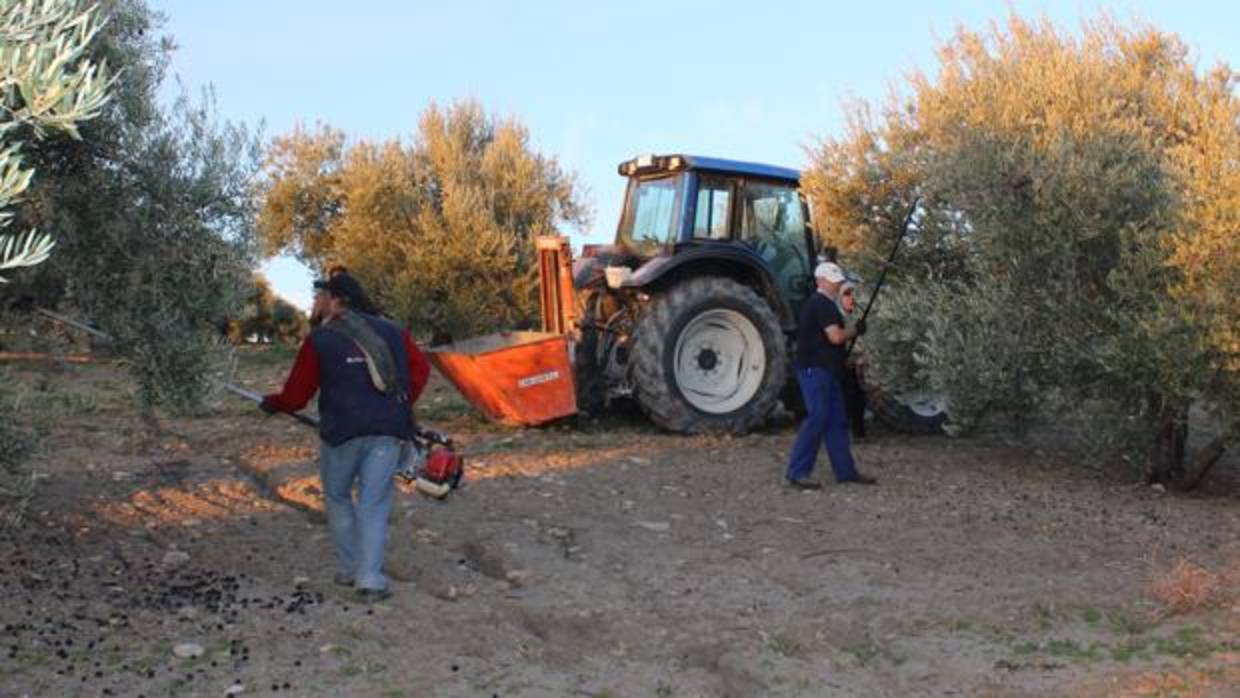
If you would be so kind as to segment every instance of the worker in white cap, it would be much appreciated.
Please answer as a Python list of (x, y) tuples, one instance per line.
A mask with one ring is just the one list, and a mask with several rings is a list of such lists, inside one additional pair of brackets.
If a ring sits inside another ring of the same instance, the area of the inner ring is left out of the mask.
[(875, 479), (858, 471), (851, 452), (848, 421), (841, 381), (845, 366), (845, 345), (851, 340), (864, 334), (866, 330), (865, 321), (860, 319), (852, 329), (847, 328), (837, 303), (842, 285), (847, 281), (844, 271), (834, 262), (823, 262), (817, 266), (814, 273), (817, 291), (802, 305), (794, 367), (807, 413), (794, 442), (785, 475), (790, 486), (805, 490), (821, 489), (821, 484), (811, 479), (820, 446), (825, 446), (836, 481), (842, 483), (875, 484)]

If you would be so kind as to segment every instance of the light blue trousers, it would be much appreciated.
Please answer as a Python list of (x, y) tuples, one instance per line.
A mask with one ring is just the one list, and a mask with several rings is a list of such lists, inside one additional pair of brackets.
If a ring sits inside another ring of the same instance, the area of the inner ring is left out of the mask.
[[(388, 518), (393, 504), (393, 479), (398, 463), (399, 439), (389, 436), (365, 436), (354, 438), (335, 447), (320, 441), (320, 470), (331, 538), (336, 550), (338, 570), (341, 575), (352, 579), (358, 589), (387, 589), (388, 581), (383, 572), (384, 554)], [(355, 503), (353, 493), (355, 482), (358, 490)]]

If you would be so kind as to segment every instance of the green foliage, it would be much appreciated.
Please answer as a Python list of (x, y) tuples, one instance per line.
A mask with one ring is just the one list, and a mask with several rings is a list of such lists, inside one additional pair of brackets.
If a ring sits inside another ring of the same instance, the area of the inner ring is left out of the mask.
[(238, 313), (249, 286), (254, 259), (252, 186), (260, 158), (259, 140), (245, 128), (219, 121), (210, 91), (196, 101), (183, 94), (171, 107), (160, 107), (158, 93), (173, 43), (159, 36), (159, 20), (141, 0), (111, 0), (102, 6), (109, 21), (92, 44), (91, 55), (120, 71), (112, 98), (98, 117), (82, 127), (83, 142), (49, 138), (29, 151), (39, 170), (17, 214), (24, 224), (55, 232), (58, 252), (17, 291), (48, 307), (66, 305), (117, 339), (116, 349), (127, 357), (145, 403), (193, 409), (203, 395), (205, 375), (222, 326)]
[(107, 99), (107, 69), (85, 58), (85, 51), (103, 24), (96, 8), (74, 0), (7, 0), (0, 4), (0, 82), (4, 97), (3, 109), (8, 120), (0, 131), (6, 131), (20, 124), (27, 124), (37, 131), (52, 127), (77, 136), (76, 123), (97, 114)]
[(229, 320), (227, 330), (228, 339), (235, 345), (252, 340), (262, 343), (272, 342), (293, 343), (302, 340), (309, 328), (308, 318), (303, 312), (275, 294), (267, 280), (255, 273), (251, 292), (246, 296), (244, 306), (238, 316)]
[[(107, 101), (110, 78), (104, 64), (92, 60), (85, 54), (103, 25), (97, 7), (87, 7), (76, 0), (0, 0), (0, 228), (8, 227), (12, 213), (7, 210), (29, 187), (34, 171), (23, 164), (22, 147), (52, 129), (79, 139), (78, 123), (96, 117)], [(0, 234), (0, 270), (36, 265), (45, 260), (54, 244), (52, 236), (31, 231), (20, 235)]]
[(271, 147), (259, 227), (266, 253), (290, 250), (316, 269), (342, 263), (360, 278), (386, 313), (417, 331), (445, 331), (460, 334), (492, 330), (534, 320), (537, 310), (537, 273), (532, 241), (536, 235), (554, 234), (558, 223), (584, 224), (589, 219), (572, 176), (563, 172), (556, 161), (532, 151), (527, 130), (514, 120), (496, 120), (474, 102), (463, 102), (446, 109), (432, 105), (422, 115), (412, 144), (360, 142), (347, 147), (343, 133), (324, 127), (311, 134), (300, 130), (275, 140)]
[[(0, 271), (21, 267), (35, 266), (46, 260), (55, 244), (54, 240), (50, 235), (40, 234), (34, 231), (22, 234), (0, 235)], [(7, 283), (4, 278), (0, 276), (0, 283)], [(5, 185), (0, 182), (0, 188)]]
[(876, 374), (898, 390), (929, 387), (947, 397), (954, 429), (967, 430), (985, 417), (1050, 415), (1073, 418), (1108, 456), (1125, 455), (1163, 474), (1178, 467), (1163, 441), (1181, 439), (1188, 407), (1196, 402), (1215, 412), (1225, 440), (1240, 431), (1240, 304), (1235, 303), (1240, 264), (1235, 225), (1240, 203), (1240, 174), (1234, 162), (1240, 143), (1240, 101), (1234, 93), (1235, 78), (1225, 66), (1198, 76), (1178, 38), (1147, 28), (1128, 30), (1106, 20), (1085, 25), (1079, 40), (1061, 35), (1047, 22), (1030, 23), (1016, 17), (985, 35), (962, 29), (939, 50), (940, 70), (935, 79), (914, 73), (908, 97), (894, 96), (877, 120), (866, 105), (854, 107), (847, 137), (821, 145), (806, 181), (819, 229), (845, 249), (852, 264), (873, 272), (891, 244), (900, 208), (915, 194), (923, 197), (917, 225), (865, 344)]
[[(141, 0), (102, 0), (97, 10), (58, 0), (0, 1), (0, 139), (0, 150), (10, 159), (0, 163), (0, 208), (20, 193), (21, 197), (0, 222), (46, 232), (0, 237), (0, 268), (41, 261), (55, 238), (58, 254), (3, 287), (9, 298), (29, 298), (46, 307), (71, 306), (70, 314), (87, 318), (116, 339), (115, 348), (126, 356), (146, 405), (167, 404), (177, 408), (194, 408), (205, 394), (205, 377), (221, 325), (236, 313), (251, 276), (253, 203), (251, 181), (258, 167), (259, 142), (244, 129), (217, 122), (210, 93), (197, 105), (184, 96), (170, 109), (161, 108), (157, 96), (172, 44), (158, 35), (158, 19)], [(11, 414), (0, 411), (0, 491), (5, 519), (14, 520), (33, 487), (33, 475), (21, 462), (35, 442), (31, 434), (16, 427)], [(32, 18), (40, 11), (56, 15), (13, 41), (12, 17)], [(100, 65), (115, 67), (120, 77), (108, 82)], [(21, 164), (15, 164), (16, 143), (20, 143)]]
[(205, 374), (218, 330), (241, 306), (253, 262), (248, 235), (253, 213), (248, 187), (259, 162), (256, 142), (244, 128), (216, 123), (210, 95), (197, 107), (184, 97), (166, 114), (136, 134), (130, 144), (132, 151), (120, 172), (94, 171), (72, 209), (74, 219), (60, 218), (65, 227), (90, 232), (86, 250), (75, 245), (66, 256), (74, 302), (116, 340), (119, 351), (129, 356), (145, 402), (180, 407), (196, 406), (204, 392)]
[(1208, 657), (1214, 654), (1233, 650), (1238, 643), (1218, 640), (1205, 636), (1200, 628), (1184, 627), (1169, 635), (1146, 637), (1130, 637), (1114, 642), (1093, 641), (1087, 644), (1066, 638), (1049, 638), (1041, 640), (1028, 640), (1015, 643), (1012, 649), (1016, 655), (1040, 654), (1082, 663), (1105, 661), (1129, 662), (1135, 659), (1146, 661), (1155, 656), (1175, 657), (1179, 659)]
[[(72, 0), (0, 0), (0, 231), (13, 224), (12, 206), (28, 191), (35, 172), (24, 159), (50, 130), (80, 140), (79, 123), (96, 117), (107, 102), (110, 79), (104, 64), (86, 56), (103, 24), (98, 8)], [(17, 425), (8, 405), (0, 406), (0, 523), (17, 524), (34, 487), (33, 473), (22, 464), (35, 444), (34, 436)], [(30, 230), (22, 233), (0, 233), (0, 271), (37, 265), (47, 260), (55, 243), (52, 235)], [(0, 275), (0, 284), (8, 280)]]

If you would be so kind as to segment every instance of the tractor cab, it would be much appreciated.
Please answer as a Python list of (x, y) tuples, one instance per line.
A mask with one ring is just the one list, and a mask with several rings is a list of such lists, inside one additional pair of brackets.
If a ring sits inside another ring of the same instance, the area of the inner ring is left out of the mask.
[[(792, 314), (813, 289), (812, 268), (816, 254), (807, 205), (799, 190), (799, 172), (769, 165), (686, 155), (646, 155), (620, 163), (618, 172), (629, 179), (614, 249), (627, 253), (639, 273), (625, 285), (644, 285), (677, 265), (669, 261), (687, 253), (700, 260), (717, 253), (749, 265)], [(653, 261), (656, 268), (640, 274), (642, 267)]]

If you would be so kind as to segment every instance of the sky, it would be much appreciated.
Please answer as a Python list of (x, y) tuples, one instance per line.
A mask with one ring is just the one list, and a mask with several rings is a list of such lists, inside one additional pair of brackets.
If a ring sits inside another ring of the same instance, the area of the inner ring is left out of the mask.
[[(772, 0), (746, 3), (690, 0), (435, 0), (149, 0), (150, 6), (166, 15), (164, 31), (176, 40), (170, 71), (191, 94), (213, 85), (222, 118), (263, 127), (267, 139), (289, 133), (297, 125), (329, 124), (354, 139), (411, 141), (420, 114), (429, 105), (474, 98), (496, 117), (517, 117), (529, 130), (533, 148), (575, 173), (594, 212), (591, 226), (566, 230), (575, 245), (612, 239), (625, 187), (616, 164), (642, 153), (687, 153), (804, 168), (808, 150), (822, 139), (842, 136), (848, 100), (878, 103), (914, 69), (934, 75), (936, 49), (961, 25), (976, 30), (1006, 19), (1011, 10), (1028, 19), (1044, 15), (1067, 32), (1104, 12), (1127, 24), (1146, 23), (1181, 36), (1201, 71), (1221, 62), (1240, 68), (1240, 44), (1234, 40), (1240, 4), (1186, 0), (1036, 1), (995, 2), (954, 0), (851, 2)], [(310, 306), (312, 273), (291, 258), (275, 258), (262, 266), (277, 293), (303, 308)], [(169, 79), (166, 97), (179, 88)]]

